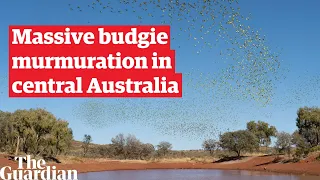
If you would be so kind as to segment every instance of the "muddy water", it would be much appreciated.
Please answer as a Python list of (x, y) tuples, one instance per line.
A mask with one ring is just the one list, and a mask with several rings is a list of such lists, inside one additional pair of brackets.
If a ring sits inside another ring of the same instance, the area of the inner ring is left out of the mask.
[(285, 175), (265, 173), (258, 172), (238, 171), (232, 171), (210, 170), (149, 170), (147, 171), (112, 171), (91, 173), (81, 174), (77, 175), (79, 180), (319, 180), (320, 177), (304, 176)]

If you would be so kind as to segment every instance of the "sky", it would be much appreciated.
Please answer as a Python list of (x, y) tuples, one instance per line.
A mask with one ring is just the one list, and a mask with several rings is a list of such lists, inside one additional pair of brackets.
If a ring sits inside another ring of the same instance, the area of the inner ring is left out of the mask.
[[(51, 98), (25, 98), (17, 99), (8, 97), (8, 82), (6, 78), (8, 74), (8, 25), (15, 25), (122, 25), (135, 25), (141, 23), (134, 13), (112, 13), (107, 11), (91, 10), (88, 6), (87, 1), (67, 0), (44, 1), (40, 0), (19, 1), (3, 0), (0, 7), (1, 18), (0, 25), (0, 110), (13, 112), (18, 109), (44, 108), (53, 113), (59, 118), (67, 120), (70, 124), (76, 140), (82, 140), (84, 134), (91, 134), (94, 143), (105, 144), (110, 143), (111, 138), (120, 133), (136, 135), (142, 142), (156, 144), (162, 141), (168, 141), (172, 143), (174, 149), (200, 149), (204, 138), (216, 138), (218, 134), (227, 130), (245, 129), (247, 121), (254, 120), (261, 120), (277, 127), (279, 131), (293, 132), (296, 128), (295, 123), (297, 109), (304, 106), (319, 106), (320, 75), (319, 71), (320, 65), (320, 44), (319, 1), (310, 1), (284, 0), (280, 1), (272, 0), (241, 1), (239, 5), (243, 13), (247, 14), (251, 13), (250, 26), (259, 29), (268, 38), (269, 46), (274, 49), (280, 48), (282, 64), (288, 71), (283, 71), (284, 80), (275, 84), (275, 94), (270, 105), (262, 107), (251, 101), (237, 101), (228, 96), (223, 96), (213, 88), (210, 93), (199, 91), (200, 81), (204, 83), (210, 83), (211, 78), (194, 74), (187, 75), (196, 69), (201, 73), (214, 73), (219, 72), (222, 63), (212, 63), (222, 61), (219, 52), (225, 47), (221, 45), (216, 46), (211, 50), (206, 49), (198, 54), (193, 41), (187, 39), (187, 35), (177, 36), (179, 28), (188, 28), (188, 24), (176, 23), (171, 24), (171, 35), (176, 38), (172, 42), (171, 47), (176, 50), (176, 72), (183, 72), (183, 90), (184, 94), (182, 99), (97, 99), (83, 98), (73, 99)], [(141, 20), (145, 25), (160, 24), (160, 14), (154, 14), (154, 18), (146, 17)], [(74, 10), (78, 6), (83, 7), (84, 11), (70, 10), (69, 3)], [(216, 95), (220, 98), (211, 99), (211, 95)], [(123, 9), (121, 5), (117, 5), (117, 9)], [(215, 41), (213, 38), (206, 41)], [(188, 81), (192, 85), (187, 85)]]

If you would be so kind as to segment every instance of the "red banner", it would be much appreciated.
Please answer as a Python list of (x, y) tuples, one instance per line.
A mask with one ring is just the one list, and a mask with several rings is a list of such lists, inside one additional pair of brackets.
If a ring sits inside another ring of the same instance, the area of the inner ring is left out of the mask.
[(175, 51), (170, 49), (170, 26), (9, 26), (9, 96), (12, 97), (182, 97), (182, 73), (175, 73)]

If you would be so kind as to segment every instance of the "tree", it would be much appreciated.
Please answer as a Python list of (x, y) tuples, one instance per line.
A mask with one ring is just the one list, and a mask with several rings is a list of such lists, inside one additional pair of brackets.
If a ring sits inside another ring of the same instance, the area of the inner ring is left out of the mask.
[(126, 142), (125, 138), (123, 134), (118, 134), (116, 137), (112, 138), (111, 143), (112, 141), (112, 147), (113, 147), (115, 152), (115, 156), (125, 156), (125, 148)]
[(141, 141), (137, 139), (134, 135), (130, 135), (130, 133), (125, 139), (125, 158), (128, 159), (139, 159), (141, 155), (142, 149), (142, 145)]
[(69, 125), (70, 124), (66, 121), (62, 120), (58, 120), (55, 124), (53, 129), (52, 136), (52, 140), (53, 150), (52, 154), (56, 155), (54, 156), (61, 154), (59, 153), (64, 153), (70, 148), (72, 140), (73, 140), (73, 134), (72, 129), (68, 127)]
[(309, 108), (311, 107), (303, 107), (305, 108), (300, 108), (297, 113), (298, 118), (297, 116), (296, 124), (298, 128), (299, 134), (306, 139), (307, 142), (310, 143), (311, 147), (314, 147), (320, 145), (320, 108), (315, 107)]
[(66, 152), (68, 149), (68, 144), (70, 144), (73, 138), (71, 129), (68, 126), (70, 125), (65, 121), (57, 120), (57, 118), (51, 113), (43, 109), (16, 110), (14, 113), (0, 112), (0, 143), (2, 151), (6, 151), (11, 153), (15, 152), (16, 156), (21, 151), (27, 154), (33, 154), (34, 156), (45, 155), (53, 156), (57, 155), (62, 152)]
[(258, 141), (256, 137), (252, 132), (245, 130), (238, 130), (240, 131), (228, 132), (227, 132), (221, 135), (220, 138), (220, 144), (222, 148), (227, 150), (232, 151), (236, 153), (238, 157), (240, 157), (242, 152), (247, 151), (252, 151), (258, 148), (259, 146)]
[(16, 154), (18, 154), (20, 147), (23, 152), (27, 154), (31, 153), (36, 156), (43, 154), (48, 148), (51, 144), (47, 143), (50, 141), (54, 126), (57, 121), (56, 117), (51, 113), (43, 109), (32, 109), (28, 110), (17, 110), (12, 114), (11, 119), (14, 128), (17, 141), (16, 142)]
[(164, 141), (160, 142), (157, 146), (157, 150), (158, 154), (162, 156), (166, 156), (168, 152), (170, 152), (172, 148), (172, 144), (168, 142)]
[(83, 143), (82, 147), (84, 151), (84, 156), (85, 158), (89, 150), (91, 142), (92, 142), (92, 138), (91, 135), (89, 135), (85, 134), (84, 136)]
[(251, 121), (247, 123), (247, 130), (253, 133), (257, 138), (260, 146), (264, 146), (267, 148), (271, 143), (271, 137), (275, 137), (277, 132), (276, 128), (273, 126), (271, 126), (267, 123), (262, 121), (258, 121), (257, 123), (253, 121)]
[(140, 155), (140, 159), (145, 159), (151, 155), (155, 152), (155, 148), (152, 144), (148, 143), (147, 144), (143, 144), (142, 147), (142, 149)]
[(15, 150), (16, 132), (14, 128), (13, 129), (13, 124), (11, 120), (12, 113), (0, 111), (0, 151), (10, 152), (11, 153)]
[(288, 133), (284, 132), (281, 132), (277, 134), (277, 140), (275, 144), (275, 147), (279, 153), (286, 153), (290, 156), (291, 155), (292, 145), (293, 145), (292, 140), (292, 135)]
[(216, 141), (212, 139), (207, 139), (209, 140), (205, 140), (202, 145), (203, 149), (210, 152), (210, 155), (213, 155), (214, 151), (219, 147), (218, 141), (217, 143)]
[(292, 140), (293, 146), (294, 144), (296, 148), (295, 155), (298, 158), (306, 157), (309, 153), (311, 148), (311, 144), (301, 135), (300, 135), (298, 130), (296, 131), (292, 134)]
[[(22, 140), (24, 144), (23, 149), (26, 152), (24, 153), (28, 153), (27, 145), (28, 141), (26, 140), (31, 139), (29, 138), (33, 136), (28, 136), (30, 133), (31, 135), (30, 128), (28, 128), (27, 124), (31, 124), (28, 122), (31, 118), (29, 116), (30, 114), (31, 113), (26, 110), (16, 110), (12, 115), (10, 119), (13, 129), (13, 133), (16, 139), (16, 143), (15, 141), (16, 146), (15, 151), (15, 155), (18, 155), (21, 147), (21, 140)], [(31, 143), (28, 145), (32, 145)]]
[(123, 134), (119, 134), (111, 140), (112, 144), (111, 145), (114, 151), (114, 156), (119, 157), (117, 158), (132, 159), (144, 159), (151, 155), (155, 150), (153, 145), (151, 144), (144, 144), (138, 139), (133, 135), (128, 134), (130, 135), (124, 136)]
[(114, 158), (114, 148), (110, 145), (98, 145), (95, 149), (96, 153), (101, 157), (104, 158), (108, 157), (106, 158)]

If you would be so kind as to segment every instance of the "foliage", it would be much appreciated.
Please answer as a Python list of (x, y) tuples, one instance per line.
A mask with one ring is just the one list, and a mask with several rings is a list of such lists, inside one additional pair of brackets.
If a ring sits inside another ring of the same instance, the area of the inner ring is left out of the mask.
[(292, 146), (292, 135), (288, 133), (284, 132), (281, 132), (277, 134), (277, 140), (275, 144), (275, 147), (279, 153), (286, 153), (290, 155), (291, 154)]
[(219, 147), (219, 142), (216, 141), (212, 139), (208, 139), (204, 141), (202, 145), (203, 149), (210, 152), (210, 155), (213, 155), (214, 151)]
[(311, 147), (310, 143), (308, 143), (306, 139), (302, 136), (300, 135), (298, 131), (295, 131), (292, 135), (292, 141), (295, 146), (296, 146), (295, 157), (295, 158), (299, 159), (305, 157), (310, 153)]
[[(27, 110), (18, 110), (12, 113), (0, 111), (0, 152), (31, 154), (35, 156), (55, 156), (67, 153), (72, 150), (72, 155), (78, 156), (83, 155), (87, 157), (105, 157), (119, 159), (136, 159), (145, 160), (156, 156), (170, 158), (189, 158), (194, 159), (204, 157), (208, 155), (207, 151), (213, 154), (217, 157), (234, 155), (235, 152), (239, 158), (243, 152), (251, 152), (258, 149), (260, 145), (270, 145), (270, 138), (276, 134), (276, 128), (264, 122), (260, 121), (256, 122), (252, 121), (247, 124), (247, 130), (242, 130), (231, 132), (226, 132), (220, 136), (219, 142), (212, 139), (205, 140), (202, 145), (203, 150), (187, 151), (173, 151), (171, 143), (165, 141), (161, 142), (155, 147), (149, 143), (143, 143), (133, 135), (127, 135), (119, 134), (112, 139), (110, 145), (96, 145), (92, 144), (92, 137), (89, 135), (84, 135), (83, 141), (76, 143), (78, 148), (75, 148), (72, 132), (67, 121), (58, 119), (51, 113), (43, 109), (31, 109)], [(319, 108), (311, 108), (305, 107), (298, 110), (297, 126), (298, 130), (291, 135), (285, 132), (277, 133), (277, 140), (275, 144), (275, 149), (280, 153), (287, 153), (290, 155), (294, 146), (295, 150), (294, 158), (297, 160), (307, 156), (311, 152), (315, 152), (320, 151), (319, 139), (320, 137), (320, 112)]]
[(125, 156), (125, 150), (126, 140), (123, 134), (118, 134), (116, 137), (112, 138), (111, 142), (113, 143), (111, 144), (113, 147), (115, 152), (115, 156)]
[(311, 147), (310, 152), (320, 152), (320, 146), (316, 146), (312, 148)]
[(91, 135), (89, 135), (85, 134), (84, 136), (82, 148), (83, 148), (84, 157), (86, 157), (87, 154), (89, 150), (91, 142), (92, 142), (92, 139)]
[(267, 147), (271, 144), (271, 137), (275, 137), (277, 132), (276, 128), (273, 126), (269, 126), (269, 124), (265, 122), (261, 121), (258, 121), (257, 123), (253, 121), (251, 121), (247, 123), (247, 130), (253, 133), (258, 139), (260, 146), (264, 146), (263, 145)]
[(142, 150), (140, 155), (140, 159), (143, 159), (150, 158), (151, 155), (155, 152), (155, 148), (152, 144), (148, 143), (146, 144), (142, 144)]
[(320, 108), (312, 107), (314, 108), (307, 107), (303, 107), (305, 108), (300, 108), (297, 113), (297, 120), (296, 124), (298, 128), (299, 134), (304, 138), (305, 138), (308, 143), (310, 143), (311, 147), (316, 147), (314, 146), (320, 145)]
[(125, 140), (126, 143), (124, 148), (125, 150), (125, 158), (128, 159), (139, 159), (142, 151), (142, 142), (133, 135), (129, 134), (126, 138)]
[(62, 153), (66, 153), (69, 148), (71, 142), (73, 138), (72, 131), (68, 126), (69, 126), (68, 122), (58, 119), (51, 113), (43, 109), (31, 109), (29, 110), (18, 110), (12, 113), (0, 111), (0, 139), (1, 151), (5, 151), (11, 153), (19, 154), (20, 151), (27, 154), (31, 154), (35, 156), (44, 155), (50, 156), (54, 156), (58, 155)]
[(220, 138), (220, 143), (222, 148), (231, 151), (236, 152), (238, 157), (240, 157), (242, 152), (245, 151), (252, 151), (258, 149), (259, 146), (258, 141), (256, 137), (252, 132), (245, 130), (238, 130), (240, 131), (228, 132), (227, 132), (221, 135)]
[(155, 149), (153, 145), (148, 143), (146, 144), (143, 143), (133, 135), (129, 135), (125, 137), (122, 133), (111, 139), (112, 145), (111, 143), (111, 148), (113, 148), (113, 156), (117, 157), (121, 159), (145, 159), (149, 157), (150, 155), (154, 153)]
[(160, 142), (157, 146), (157, 149), (158, 155), (162, 156), (166, 156), (171, 150), (172, 148), (172, 144), (168, 142), (164, 141)]
[(12, 152), (14, 152), (14, 146), (16, 139), (16, 132), (14, 128), (13, 129), (13, 124), (11, 121), (11, 113), (7, 112), (4, 112), (0, 111), (0, 145), (1, 151)]

